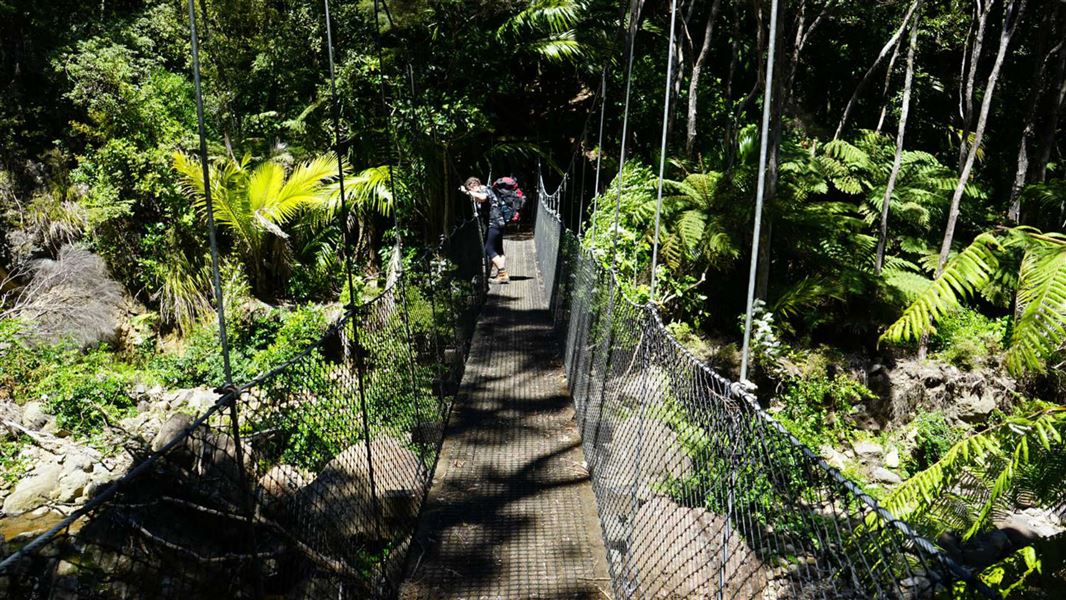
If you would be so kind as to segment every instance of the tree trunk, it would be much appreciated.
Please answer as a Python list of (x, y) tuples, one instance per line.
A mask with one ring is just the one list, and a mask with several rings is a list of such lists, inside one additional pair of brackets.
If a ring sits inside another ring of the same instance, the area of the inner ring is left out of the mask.
[(860, 81), (849, 100), (845, 106), (842, 116), (834, 135), (834, 140), (839, 139), (843, 132), (856, 101), (873, 74), (880, 66), (893, 48), (898, 44), (913, 14), (921, 0), (914, 0), (908, 9), (899, 27), (882, 48), (874, 62)]
[[(755, 61), (759, 64), (756, 73), (756, 80), (752, 88), (734, 109), (727, 124), (725, 137), (727, 146), (726, 150), (725, 173), (730, 171), (736, 156), (738, 142), (736, 138), (738, 131), (737, 127), (743, 114), (754, 100), (765, 79), (765, 66), (762, 61)], [(767, 34), (763, 26), (763, 19), (760, 6), (753, 7), (756, 24), (756, 56), (761, 56), (767, 46)], [(736, 18), (734, 22), (734, 57), (738, 52), (740, 10), (735, 10)]]
[[(965, 89), (960, 103), (962, 123), (960, 129), (959, 170), (963, 170), (967, 155), (968, 145), (968, 139), (973, 112), (974, 88), (977, 71), (983, 49), (983, 45), (988, 17), (995, 0), (977, 0), (976, 16), (978, 23), (976, 35), (968, 57), (964, 54), (963, 61), (963, 68), (967, 73), (965, 80)], [(1009, 0), (1004, 10), (1005, 20), (1010, 8), (1014, 4), (1014, 0)]]
[(934, 278), (940, 277), (949, 256), (959, 212), (959, 207), (975, 161), (977, 152), (981, 145), (995, 88), (1008, 47), (1016, 26), (1024, 12), (1027, 0), (1006, 0), (1003, 23), (995, 62), (989, 75), (984, 91), (973, 143), (969, 148), (954, 192), (949, 210), (947, 223)]
[(888, 93), (895, 64), (897, 60), (900, 48), (903, 44), (896, 44), (891, 57), (885, 74), (885, 78), (881, 94), (883, 101), (882, 107), (875, 131), (877, 133), (881, 133), (887, 113), (888, 106), (890, 101), (888, 97)]
[[(1053, 29), (1053, 19), (1047, 19), (1040, 23), (1034, 57), (1032, 85), (1029, 89), (1029, 100), (1021, 135), (1021, 139), (1018, 143), (1018, 157), (1014, 173), (1014, 181), (1011, 185), (1011, 203), (1006, 212), (1007, 219), (1016, 224), (1021, 220), (1021, 192), (1029, 177), (1029, 149), (1036, 131), (1036, 110), (1044, 93), (1048, 64), (1056, 52), (1063, 50), (1063, 41), (1047, 52), (1048, 30)], [(1062, 11), (1061, 5), (1055, 13)]]
[(720, 8), (721, 0), (714, 0), (710, 13), (707, 19), (701, 48), (692, 68), (689, 86), (689, 90), (685, 152), (691, 158), (697, 130), (696, 125), (698, 97), (698, 88), (703, 65), (709, 53), (711, 43), (714, 24)]
[(1031, 86), (1029, 90), (1022, 134), (1020, 139), (1014, 179), (1011, 186), (1010, 201), (1007, 216), (1011, 222), (1017, 224), (1020, 219), (1021, 200), (1020, 194), (1026, 183), (1029, 171), (1029, 154), (1030, 144), (1035, 133), (1035, 120), (1037, 108), (1043, 95), (1045, 74), (1048, 63), (1054, 55), (1062, 49), (1062, 41), (1048, 52), (1044, 52), (1046, 47), (1048, 30), (1052, 22), (1049, 18), (1040, 25)]
[[(1056, 134), (1060, 117), (1063, 109), (1066, 104), (1066, 48), (1060, 50), (1052, 86), (1053, 92), (1050, 105), (1050, 113), (1046, 117), (1046, 121), (1041, 130), (1041, 134), (1037, 144), (1037, 158), (1032, 167), (1034, 175), (1033, 180), (1042, 183), (1046, 181), (1046, 171), (1052, 152), (1056, 146)], [(1066, 27), (1066, 18), (1066, 10), (1059, 6), (1060, 26), (1057, 31), (1059, 38), (1063, 37), (1063, 31)]]
[(900, 170), (907, 120), (909, 114), (914, 67), (914, 60), (920, 21), (920, 13), (916, 13), (910, 36), (907, 57), (907, 62), (900, 118), (899, 122), (893, 163), (884, 194), (881, 213), (879, 237), (876, 256), (875, 271), (878, 276), (882, 272), (887, 241), (888, 220), (892, 194)]

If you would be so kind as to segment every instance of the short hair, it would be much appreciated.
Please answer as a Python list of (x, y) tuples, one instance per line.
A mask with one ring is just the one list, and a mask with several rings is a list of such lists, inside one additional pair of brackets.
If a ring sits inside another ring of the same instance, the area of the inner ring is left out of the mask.
[(469, 190), (479, 187), (481, 187), (481, 181), (476, 177), (470, 177), (465, 181), (464, 186)]

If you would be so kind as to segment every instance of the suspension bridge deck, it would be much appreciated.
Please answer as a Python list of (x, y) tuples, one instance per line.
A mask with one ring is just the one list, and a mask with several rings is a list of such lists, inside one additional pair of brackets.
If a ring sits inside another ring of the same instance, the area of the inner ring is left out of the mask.
[(573, 407), (557, 352), (547, 302), (537, 271), (532, 238), (506, 241), (512, 284), (492, 284), (481, 321), (477, 326), (460, 393), (451, 417), (429, 497), (409, 560), (408, 578), (400, 597), (407, 599), (450, 598), (496, 599), (501, 598), (609, 598), (610, 584), (592, 487), (584, 464)]

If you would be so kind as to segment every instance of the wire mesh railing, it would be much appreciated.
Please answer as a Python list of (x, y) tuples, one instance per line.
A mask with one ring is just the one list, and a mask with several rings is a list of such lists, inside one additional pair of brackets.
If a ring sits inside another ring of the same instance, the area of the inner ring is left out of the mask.
[(598, 506), (616, 598), (928, 598), (963, 592), (976, 583), (971, 573), (948, 558), (813, 453), (760, 408), (756, 399), (700, 362), (671, 336), (653, 306), (631, 303), (619, 289), (613, 273), (598, 261), (563, 222), (559, 193), (547, 194), (541, 181), (535, 235), (538, 262), (563, 347), (563, 357)]
[(418, 278), (403, 273), (377, 297), (349, 310), (312, 347), (248, 384), (222, 391), (216, 404), (200, 416), (174, 415), (163, 426), (150, 452), (125, 476), (51, 531), (19, 547), (8, 547), (0, 572), (8, 598), (360, 598), (396, 596), (405, 558), (439, 451), (445, 425), (486, 289), (477, 223), (472, 219), (457, 227), (436, 250), (413, 261)]

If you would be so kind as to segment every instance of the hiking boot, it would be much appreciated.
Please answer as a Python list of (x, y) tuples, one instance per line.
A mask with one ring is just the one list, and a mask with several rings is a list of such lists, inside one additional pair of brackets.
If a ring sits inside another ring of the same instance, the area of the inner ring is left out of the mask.
[(498, 283), (503, 284), (508, 284), (510, 280), (508, 272), (505, 270), (499, 270), (497, 278)]

